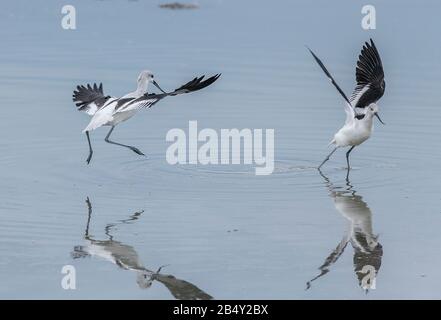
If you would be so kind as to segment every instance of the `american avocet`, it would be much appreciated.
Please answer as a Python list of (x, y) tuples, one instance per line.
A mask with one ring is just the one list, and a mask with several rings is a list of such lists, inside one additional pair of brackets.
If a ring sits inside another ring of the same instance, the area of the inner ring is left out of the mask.
[(346, 101), (345, 107), (346, 117), (345, 125), (335, 134), (333, 139), (329, 145), (336, 145), (333, 150), (318, 167), (320, 169), (336, 150), (341, 147), (350, 147), (346, 154), (346, 157), (348, 169), (347, 173), (349, 174), (350, 167), (349, 160), (349, 154), (354, 148), (364, 142), (371, 136), (373, 124), (373, 117), (376, 116), (382, 124), (384, 124), (378, 114), (379, 109), (376, 103), (383, 95), (385, 90), (384, 72), (379, 54), (371, 38), (369, 43), (366, 42), (362, 49), (357, 63), (356, 72), (356, 80), (357, 84), (350, 99), (349, 99), (335, 81), (320, 59), (308, 48), (309, 51), (336, 88)]
[[(219, 73), (203, 81), (204, 76), (195, 78), (187, 83), (171, 92), (167, 92), (163, 91), (154, 79), (153, 74), (149, 71), (142, 71), (138, 78), (138, 85), (136, 90), (119, 98), (104, 95), (103, 90), (102, 83), (98, 86), (95, 82), (93, 85), (87, 84), (87, 86), (78, 86), (73, 93), (73, 100), (80, 111), (83, 111), (93, 117), (88, 125), (83, 131), (87, 137), (89, 148), (89, 155), (86, 161), (89, 165), (93, 152), (89, 136), (89, 132), (94, 130), (102, 126), (112, 126), (104, 140), (108, 143), (118, 145), (128, 148), (140, 155), (144, 155), (140, 150), (132, 146), (126, 145), (109, 140), (110, 136), (116, 125), (132, 117), (136, 112), (142, 108), (149, 108), (165, 97), (172, 96), (197, 91), (210, 85), (218, 79), (220, 75)], [(151, 81), (162, 93), (158, 94), (147, 94), (148, 85)]]

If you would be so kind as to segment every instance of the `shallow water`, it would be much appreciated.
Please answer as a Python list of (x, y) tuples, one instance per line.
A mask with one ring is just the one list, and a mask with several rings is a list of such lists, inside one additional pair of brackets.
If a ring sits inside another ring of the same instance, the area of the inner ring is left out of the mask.
[[(162, 10), (149, 1), (108, 1), (74, 1), (77, 11), (77, 31), (67, 31), (60, 28), (61, 4), (57, 1), (18, 1), (3, 3), (0, 13), (0, 70), (0, 93), (2, 98), (0, 136), (0, 298), (129, 298), (142, 299), (205, 298), (272, 299), (353, 298), (357, 299), (394, 298), (440, 298), (440, 201), (440, 128), (439, 123), (441, 48), (438, 40), (440, 3), (428, 0), (423, 8), (414, 1), (370, 1), (377, 7), (377, 31), (361, 30), (361, 4), (349, 0), (331, 4), (327, 1), (266, 2), (246, 1), (199, 1), (199, 10)], [(87, 142), (81, 132), (89, 118), (77, 112), (71, 100), (72, 88), (81, 83), (103, 80), (106, 93), (121, 95), (133, 88), (140, 69), (152, 69), (160, 85), (169, 90), (197, 75), (222, 72), (222, 78), (210, 88), (190, 95), (167, 99), (115, 129), (114, 140), (135, 145), (149, 155), (145, 159), (125, 149), (103, 143), (106, 127), (92, 134), (95, 153), (90, 165), (86, 166)], [(338, 152), (324, 168), (321, 176), (315, 168), (330, 150), (325, 147), (344, 120), (342, 101), (304, 48), (305, 43), (316, 51), (347, 93), (352, 89), (356, 59), (361, 43), (373, 36), (385, 66), (387, 90), (379, 105), (386, 126), (377, 125), (372, 139), (353, 151), (350, 183), (345, 182), (344, 152)], [(167, 131), (172, 128), (188, 129), (188, 120), (197, 120), (200, 128), (275, 128), (275, 173), (269, 176), (255, 176), (253, 166), (170, 166), (165, 159)], [(377, 268), (376, 288), (365, 293), (355, 272), (366, 263)], [(64, 290), (61, 286), (63, 265), (72, 265), (76, 268), (77, 290)], [(341, 239), (348, 241), (342, 253)]]

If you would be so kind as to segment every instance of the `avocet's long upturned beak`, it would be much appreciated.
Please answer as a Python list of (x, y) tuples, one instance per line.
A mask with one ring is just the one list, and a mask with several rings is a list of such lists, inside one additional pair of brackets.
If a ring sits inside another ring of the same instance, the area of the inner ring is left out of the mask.
[(162, 93), (166, 93), (158, 84), (154, 79), (152, 82)]
[(378, 114), (379, 113), (375, 113), (375, 115), (382, 124), (385, 125), (385, 124), (382, 120)]

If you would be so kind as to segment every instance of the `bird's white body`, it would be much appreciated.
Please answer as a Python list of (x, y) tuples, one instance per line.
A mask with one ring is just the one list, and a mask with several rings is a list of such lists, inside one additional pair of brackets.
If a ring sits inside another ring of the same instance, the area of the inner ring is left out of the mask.
[(138, 109), (119, 112), (115, 112), (118, 100), (116, 98), (115, 101), (110, 103), (104, 107), (98, 110), (92, 117), (88, 125), (83, 131), (83, 133), (87, 131), (92, 131), (102, 126), (115, 126), (120, 123), (129, 119), (134, 115), (135, 115)]
[(375, 103), (371, 103), (368, 107), (365, 108), (365, 114), (356, 116), (354, 109), (349, 102), (345, 105), (346, 119), (346, 124), (334, 135), (334, 139), (328, 144), (335, 146), (334, 150), (329, 154), (318, 168), (319, 170), (323, 165), (338, 148), (345, 147), (351, 147), (346, 154), (346, 156), (348, 167), (348, 172), (347, 179), (348, 177), (350, 168), (349, 161), (349, 154), (352, 150), (352, 149), (366, 141), (371, 135), (373, 128), (373, 118), (378, 112), (378, 107)]
[(105, 124), (106, 125), (114, 126), (129, 119), (135, 115), (137, 113), (138, 109), (134, 110), (131, 110), (122, 112), (114, 113), (112, 116), (112, 120)]
[(357, 146), (361, 144), (365, 141), (370, 138), (373, 130), (373, 118), (366, 115), (363, 119), (359, 120), (355, 119), (349, 123), (344, 125), (334, 136), (334, 138), (331, 143), (338, 147)]
[(120, 105), (118, 110), (116, 110), (118, 104), (125, 99), (134, 98), (134, 99), (142, 97), (143, 95), (147, 93), (149, 83), (153, 80), (153, 76), (151, 72), (146, 70), (141, 72), (138, 78), (138, 85), (136, 90), (125, 95), (120, 98), (112, 98), (101, 108), (92, 114), (92, 118), (87, 127), (82, 131), (85, 132), (92, 131), (102, 126), (115, 126), (120, 123), (129, 119), (136, 114), (137, 108), (133, 109), (124, 109), (124, 105)]

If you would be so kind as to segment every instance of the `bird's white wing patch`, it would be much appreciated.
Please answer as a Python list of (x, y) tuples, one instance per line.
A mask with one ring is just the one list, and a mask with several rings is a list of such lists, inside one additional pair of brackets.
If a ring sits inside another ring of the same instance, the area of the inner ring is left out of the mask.
[(354, 108), (350, 104), (346, 102), (344, 106), (346, 115), (346, 119), (345, 124), (348, 124), (353, 122), (354, 120), (355, 122), (355, 113)]
[(359, 100), (367, 90), (368, 91), (370, 87), (370, 85), (368, 84), (364, 86), (357, 86), (354, 92), (351, 96), (350, 100), (352, 105), (355, 106), (357, 105)]
[(115, 109), (115, 114), (123, 112), (128, 112), (138, 110), (142, 108), (149, 108), (155, 103), (161, 99), (157, 96), (159, 95), (154, 95), (154, 97), (150, 98), (142, 97), (133, 101), (131, 101), (122, 106), (116, 110)]
[(87, 114), (91, 116), (92, 116), (96, 113), (99, 108), (95, 103), (91, 103), (87, 105), (87, 109), (84, 109)]
[(96, 129), (112, 121), (114, 117), (113, 116), (113, 112), (115, 107), (117, 103), (116, 104), (116, 101), (108, 105), (103, 108), (99, 109), (93, 116), (87, 127), (83, 130), (83, 133), (87, 131), (91, 131)]
[(89, 115), (93, 116), (96, 111), (102, 107), (107, 103), (113, 99), (109, 96), (105, 96), (103, 92), (103, 88), (102, 83), (98, 86), (95, 82), (93, 85), (87, 84), (86, 86), (82, 85), (77, 86), (73, 93), (73, 99), (79, 111), (85, 112)]

